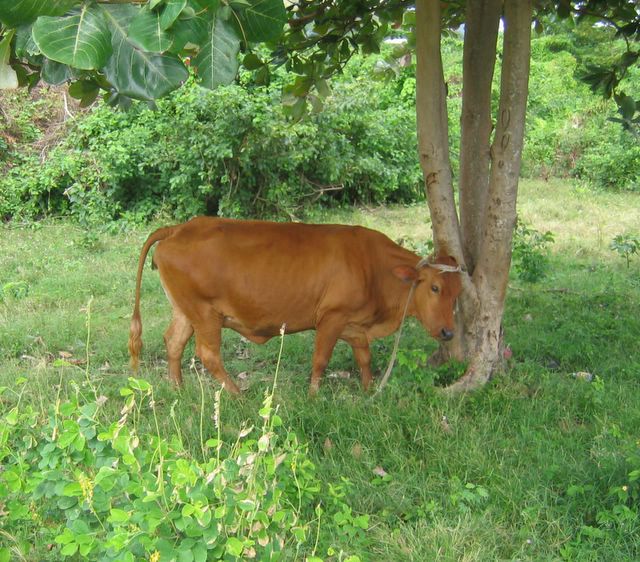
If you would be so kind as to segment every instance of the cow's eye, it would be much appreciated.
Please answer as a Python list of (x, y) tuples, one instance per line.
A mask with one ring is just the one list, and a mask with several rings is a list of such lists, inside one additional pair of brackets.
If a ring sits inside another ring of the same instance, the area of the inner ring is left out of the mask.
[(439, 293), (440, 290), (438, 286), (436, 285), (432, 285), (431, 290), (435, 293)]

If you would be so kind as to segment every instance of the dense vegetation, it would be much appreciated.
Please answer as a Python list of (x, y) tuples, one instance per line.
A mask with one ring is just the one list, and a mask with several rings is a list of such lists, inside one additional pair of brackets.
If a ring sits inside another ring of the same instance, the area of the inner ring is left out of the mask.
[[(413, 67), (392, 66), (382, 60), (356, 58), (332, 85), (332, 95), (326, 99), (323, 111), (302, 122), (288, 122), (281, 107), (279, 78), (269, 87), (256, 87), (250, 73), (243, 74), (239, 84), (210, 92), (192, 85), (159, 102), (155, 112), (142, 103), (126, 113), (115, 113), (104, 105), (66, 121), (63, 138), (51, 133), (51, 120), (46, 117), (56, 98), (42, 94), (35, 103), (25, 103), (24, 94), (3, 97), (5, 129), (0, 141), (4, 144), (4, 173), (0, 181), (0, 216), (33, 218), (70, 213), (86, 223), (121, 219), (136, 223), (164, 212), (176, 220), (203, 213), (239, 216), (305, 217), (313, 207), (355, 203), (412, 202), (423, 198), (416, 148), (414, 104), (415, 82)], [(597, 54), (603, 41), (613, 46), (612, 58), (618, 48), (606, 29), (576, 29), (543, 36), (534, 39), (527, 135), (522, 173), (534, 177), (575, 177), (597, 189), (640, 190), (640, 147), (635, 136), (608, 120), (615, 107), (595, 97), (577, 77)], [(456, 36), (446, 39), (444, 52), (451, 110), (450, 126), (455, 168), (459, 126), (461, 75), (461, 42)], [(388, 74), (388, 80), (374, 80)]]

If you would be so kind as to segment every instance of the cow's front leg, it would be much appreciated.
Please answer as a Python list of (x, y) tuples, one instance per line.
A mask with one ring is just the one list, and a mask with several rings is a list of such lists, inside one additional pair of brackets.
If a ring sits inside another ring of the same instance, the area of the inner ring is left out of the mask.
[(335, 346), (344, 326), (344, 322), (340, 315), (324, 316), (322, 320), (317, 326), (316, 331), (315, 347), (313, 356), (311, 380), (309, 391), (310, 396), (317, 394), (322, 376), (327, 366)]
[(361, 340), (348, 340), (351, 346), (357, 363), (360, 369), (361, 383), (364, 391), (368, 391), (371, 385), (372, 380), (371, 361), (371, 353), (368, 341), (365, 338)]

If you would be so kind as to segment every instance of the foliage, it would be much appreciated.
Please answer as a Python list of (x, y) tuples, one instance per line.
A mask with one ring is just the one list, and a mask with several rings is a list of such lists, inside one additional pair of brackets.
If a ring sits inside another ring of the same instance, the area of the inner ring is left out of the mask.
[(635, 2), (631, 0), (616, 0), (605, 2), (598, 0), (589, 0), (585, 2), (577, 2), (574, 8), (578, 21), (585, 20), (592, 24), (596, 22), (604, 23), (608, 27), (615, 29), (616, 36), (624, 40), (626, 48), (614, 60), (589, 64), (581, 77), (583, 81), (589, 85), (593, 92), (601, 94), (606, 98), (613, 98), (618, 106), (619, 117), (612, 118), (612, 121), (622, 124), (624, 129), (638, 134), (640, 119), (640, 100), (636, 100), (622, 89), (626, 85), (630, 86), (628, 78), (633, 69), (637, 67), (640, 55), (637, 45), (640, 28), (640, 13)]
[(620, 256), (625, 258), (628, 269), (629, 268), (631, 256), (640, 252), (640, 236), (629, 234), (619, 234), (615, 236), (610, 245), (611, 250), (615, 251)]
[[(157, 112), (136, 104), (127, 113), (112, 114), (103, 105), (61, 127), (61, 97), (41, 91), (28, 102), (23, 92), (2, 98), (7, 122), (3, 133), (9, 144), (5, 172), (0, 180), (0, 214), (5, 217), (33, 218), (70, 212), (87, 224), (119, 218), (136, 223), (163, 212), (178, 220), (203, 212), (240, 216), (305, 217), (316, 206), (354, 203), (409, 202), (421, 197), (421, 175), (415, 155), (415, 66), (395, 67), (389, 80), (376, 73), (376, 59), (355, 57), (345, 68), (342, 76), (333, 80), (331, 96), (326, 98), (323, 111), (302, 122), (289, 122), (279, 101), (278, 86), (289, 78), (282, 76), (268, 88), (257, 87), (252, 73), (242, 73), (243, 86), (226, 87), (210, 93), (191, 84), (159, 102)], [(593, 98), (577, 78), (580, 65), (598, 56), (603, 40), (611, 43), (615, 52), (623, 48), (605, 28), (555, 28), (533, 40), (528, 122), (522, 172), (529, 176), (574, 176), (595, 187), (616, 190), (637, 190), (640, 185), (640, 150), (634, 137), (607, 120), (607, 105)], [(461, 92), (461, 38), (455, 34), (443, 39), (443, 53), (448, 91), (450, 142), (454, 172), (458, 164)], [(66, 130), (68, 138), (60, 145), (56, 139)], [(382, 52), (386, 60), (395, 47)], [(635, 84), (639, 78), (633, 73), (628, 79)]]
[[(525, 175), (576, 177), (595, 187), (616, 190), (638, 190), (640, 185), (640, 150), (635, 136), (607, 119), (613, 104), (594, 98), (579, 78), (582, 67), (595, 57), (602, 57), (601, 46), (604, 41), (611, 45), (612, 54), (620, 53), (624, 48), (624, 42), (617, 40), (609, 29), (579, 26), (552, 30), (547, 34), (533, 39), (527, 131), (523, 156), (523, 171)], [(637, 88), (640, 81), (638, 73), (631, 73), (627, 80), (632, 87)]]
[[(137, 223), (164, 211), (177, 220), (205, 213), (232, 216), (301, 216), (311, 204), (373, 203), (415, 200), (420, 194), (420, 173), (415, 157), (415, 119), (409, 107), (386, 104), (374, 98), (362, 97), (354, 86), (337, 84), (334, 94), (322, 113), (305, 122), (289, 123), (274, 92), (264, 88), (221, 87), (212, 93), (192, 84), (158, 103), (156, 112), (140, 105), (125, 113), (116, 113), (101, 105), (71, 128), (65, 141), (50, 152), (44, 167), (35, 164), (36, 155), (27, 155), (1, 181), (0, 214), (30, 217), (71, 212), (85, 223), (122, 218)], [(381, 92), (385, 85), (372, 85)]]
[(40, 78), (51, 85), (72, 81), (69, 92), (85, 105), (90, 104), (102, 90), (106, 90), (109, 103), (127, 106), (134, 99), (151, 100), (164, 96), (181, 86), (189, 76), (184, 57), (190, 57), (201, 84), (209, 88), (233, 82), (238, 69), (238, 53), (241, 47), (248, 52), (255, 43), (272, 41), (280, 36), (287, 17), (282, 0), (266, 0), (224, 3), (195, 0), (132, 2), (84, 2), (69, 0), (52, 3), (47, 0), (1, 0), (0, 5), (0, 20), (2, 27), (0, 46), (0, 75), (7, 83), (33, 86)]
[[(1, 387), (0, 392), (16, 404), (3, 413), (0, 434), (0, 502), (5, 533), (18, 524), (51, 544), (52, 556), (107, 560), (169, 560), (189, 561), (254, 559), (259, 560), (282, 560), (301, 549), (315, 555), (321, 515), (333, 517), (341, 532), (350, 539), (368, 529), (368, 516), (354, 515), (339, 487), (331, 489), (327, 508), (321, 508), (322, 486), (313, 463), (293, 432), (285, 432), (271, 393), (266, 396), (259, 412), (263, 427), (243, 427), (234, 443), (221, 440), (221, 391), (216, 392), (214, 419), (217, 436), (205, 440), (200, 412), (201, 456), (197, 459), (185, 448), (180, 431), (168, 437), (160, 434), (153, 388), (144, 380), (131, 378), (119, 393), (124, 399), (119, 420), (106, 420), (102, 411), (108, 397), (94, 393), (94, 399), (87, 399), (78, 385), (70, 401), (56, 399), (45, 413), (21, 404), (23, 395), (30, 390), (26, 378), (20, 378), (12, 389)], [(156, 432), (147, 434), (139, 428), (142, 416), (155, 419)], [(30, 548), (16, 538), (17, 552), (28, 554)], [(11, 553), (7, 547), (0, 549), (0, 555)]]
[(542, 233), (518, 220), (514, 231), (512, 260), (514, 269), (521, 280), (532, 283), (537, 282), (546, 276), (549, 265), (549, 245), (554, 242), (554, 235), (549, 231)]

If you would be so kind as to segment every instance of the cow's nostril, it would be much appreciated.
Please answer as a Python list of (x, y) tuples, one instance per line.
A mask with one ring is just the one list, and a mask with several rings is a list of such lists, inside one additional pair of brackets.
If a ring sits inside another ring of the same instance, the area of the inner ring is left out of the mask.
[(446, 341), (448, 341), (452, 339), (454, 335), (453, 331), (450, 330), (444, 327), (441, 331), (441, 338)]

